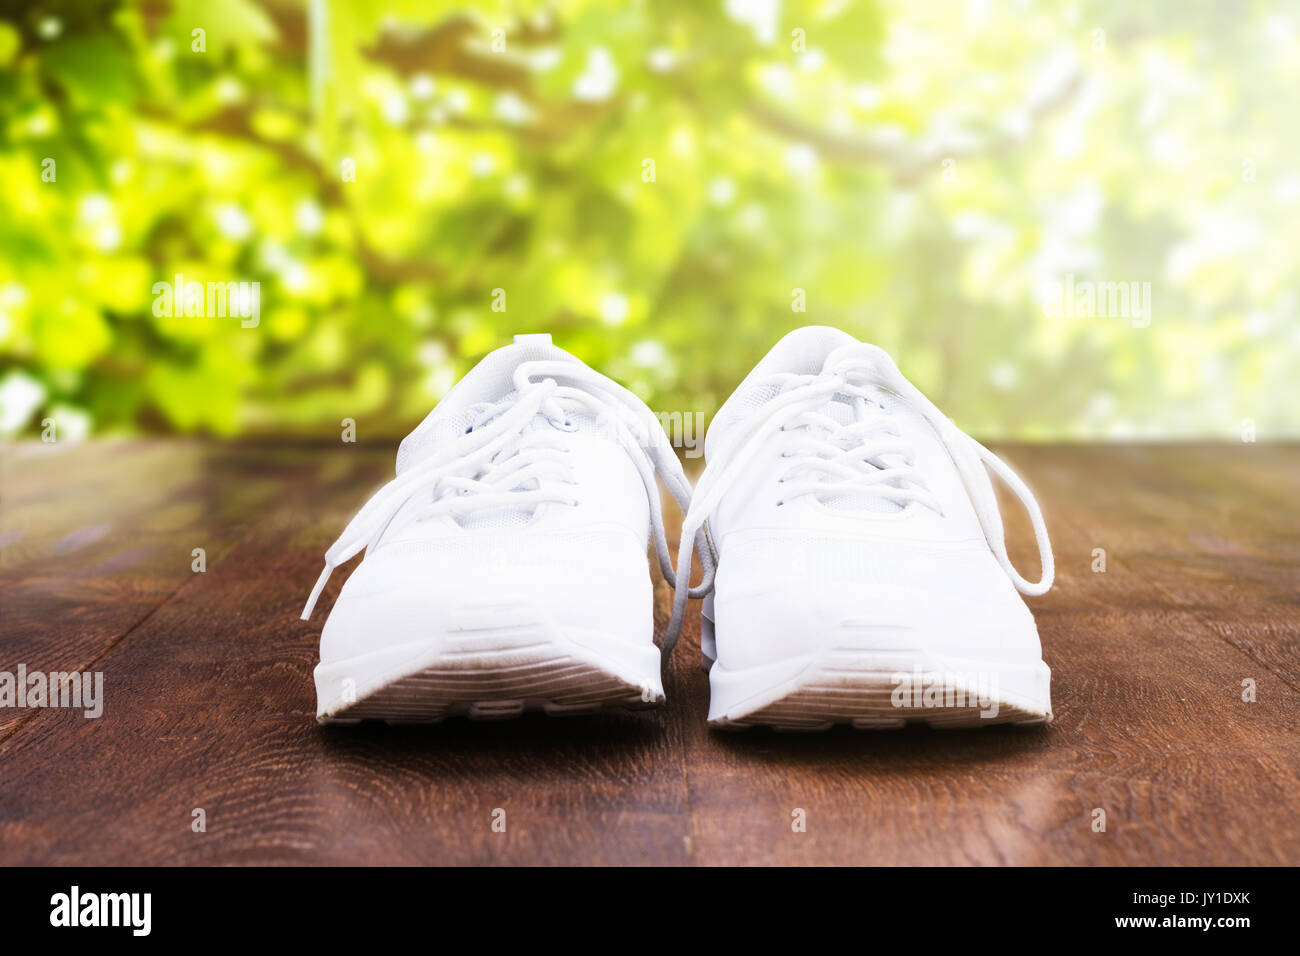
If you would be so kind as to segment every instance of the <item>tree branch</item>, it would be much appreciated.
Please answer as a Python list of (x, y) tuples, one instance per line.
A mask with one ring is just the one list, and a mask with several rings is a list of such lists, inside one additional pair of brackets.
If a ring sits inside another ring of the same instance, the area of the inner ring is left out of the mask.
[(754, 99), (745, 104), (748, 114), (762, 126), (789, 139), (809, 143), (829, 162), (849, 164), (873, 163), (889, 168), (898, 184), (906, 186), (913, 185), (934, 171), (942, 160), (994, 155), (1011, 149), (1029, 139), (1047, 118), (1070, 102), (1082, 87), (1084, 75), (1077, 69), (1072, 71), (1047, 94), (1031, 100), (1025, 107), (1009, 116), (999, 132), (976, 141), (920, 143), (899, 142), (896, 137), (880, 133), (850, 136), (836, 134)]

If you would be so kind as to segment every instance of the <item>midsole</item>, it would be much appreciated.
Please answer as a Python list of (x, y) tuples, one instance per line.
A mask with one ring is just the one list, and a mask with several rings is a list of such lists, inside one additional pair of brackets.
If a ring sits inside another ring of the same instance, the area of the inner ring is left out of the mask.
[(451, 632), (326, 664), (322, 662), (314, 670), (318, 699), (318, 716), (332, 715), (407, 676), (415, 675), (436, 664), (454, 661), (469, 663), (490, 657), (497, 665), (508, 665), (511, 660), (537, 654), (543, 645), (548, 653), (562, 654), (581, 660), (634, 686), (662, 695), (659, 648), (653, 644), (633, 644), (592, 631), (572, 629), (560, 635), (540, 625), (530, 630), (513, 627), (499, 631)]
[[(740, 670), (729, 670), (718, 661), (710, 668), (710, 701), (709, 720), (738, 719), (782, 699), (813, 681), (825, 682), (829, 673), (837, 676), (848, 688), (870, 684), (891, 689), (891, 703), (902, 712), (966, 701), (977, 707), (989, 702), (1045, 714), (1050, 713), (1050, 670), (1045, 662), (988, 661), (931, 653), (920, 649), (882, 650), (828, 648), (819, 652)], [(836, 657), (852, 659), (852, 669), (836, 668)]]

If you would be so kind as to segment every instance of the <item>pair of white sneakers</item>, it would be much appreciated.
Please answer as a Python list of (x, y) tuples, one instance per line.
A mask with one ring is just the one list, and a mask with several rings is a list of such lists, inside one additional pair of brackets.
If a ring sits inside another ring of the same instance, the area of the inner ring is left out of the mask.
[[(366, 548), (366, 557), (346, 582), (323, 629), (315, 677), (321, 722), (432, 722), (457, 713), (476, 718), (509, 717), (534, 708), (558, 715), (654, 705), (664, 700), (646, 543), (653, 537), (663, 575), (676, 594), (662, 644), (666, 657), (680, 632), (689, 598), (702, 597), (702, 648), (712, 687), (708, 721), (715, 726), (817, 730), (845, 721), (859, 728), (894, 727), (920, 719), (938, 727), (1050, 721), (1050, 680), (1032, 615), (1019, 595), (1047, 592), (1053, 576), (1052, 554), (1040, 510), (1026, 486), (1002, 461), (957, 428), (904, 377), (886, 353), (833, 328), (807, 326), (783, 337), (721, 408), (706, 433), (706, 467), (694, 492), (657, 418), (635, 395), (555, 346), (548, 335), (527, 335), (485, 357), (401, 444), (395, 477), (366, 504), (326, 554), (326, 566), (302, 614), (307, 620), (333, 568)], [(1041, 556), (1042, 578), (1029, 583), (1009, 563), (998, 505), (986, 466), (1017, 494), (1031, 517)], [(686, 513), (676, 565), (668, 552), (657, 475)], [(702, 564), (702, 582), (688, 586), (694, 552)]]

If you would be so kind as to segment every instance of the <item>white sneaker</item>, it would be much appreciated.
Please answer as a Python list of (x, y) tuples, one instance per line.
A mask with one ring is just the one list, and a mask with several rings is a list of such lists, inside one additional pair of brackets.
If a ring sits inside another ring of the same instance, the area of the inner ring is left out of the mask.
[(690, 487), (658, 421), (635, 395), (551, 344), (550, 335), (524, 336), (485, 357), (402, 443), (397, 457), (397, 477), (373, 495), (326, 554), (326, 566), (302, 614), (307, 620), (332, 570), (366, 547), (367, 555), (345, 584), (321, 634), (320, 665), (314, 670), (321, 722), (354, 722), (367, 717), (395, 722), (432, 722), (454, 713), (480, 718), (510, 717), (532, 708), (553, 714), (588, 713), (606, 706), (648, 707), (663, 700), (659, 652), (653, 642), (653, 597), (646, 557), (648, 529), (652, 528), (665, 577), (673, 583), (671, 560), (664, 535), (655, 471), (685, 509)]
[[(920, 719), (938, 727), (1050, 721), (1050, 678), (1032, 615), (1017, 593), (1040, 595), (1050, 589), (1054, 568), (1046, 529), (1034, 497), (1008, 466), (955, 426), (902, 375), (886, 353), (833, 328), (807, 327), (783, 337), (718, 412), (706, 436), (706, 465), (685, 523), (677, 580), (689, 580), (692, 541), (706, 520), (719, 555), (713, 595), (705, 601), (702, 639), (711, 683), (710, 724), (725, 727), (763, 724), (785, 729), (820, 729), (848, 721), (858, 728), (895, 727)], [(1001, 517), (985, 464), (1011, 487), (1030, 514), (1041, 555), (1042, 580), (1029, 583), (1010, 565)], [(680, 627), (688, 594), (679, 588), (667, 644)]]

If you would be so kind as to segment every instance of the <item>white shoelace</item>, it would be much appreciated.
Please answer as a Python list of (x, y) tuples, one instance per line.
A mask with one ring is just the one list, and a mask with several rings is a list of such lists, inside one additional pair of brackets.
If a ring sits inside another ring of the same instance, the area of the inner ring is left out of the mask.
[(707, 580), (695, 589), (678, 586), (664, 528), (657, 472), (684, 512), (692, 499), (689, 482), (660, 425), (646, 418), (648, 410), (634, 394), (582, 364), (559, 361), (520, 362), (513, 373), (514, 395), (500, 403), (482, 406), (478, 419), (464, 434), (419, 459), (374, 494), (325, 553), (325, 566), (301, 615), (308, 620), (333, 569), (377, 542), (401, 507), (422, 489), (430, 492), (433, 503), (423, 514), (463, 514), (481, 509), (512, 507), (531, 509), (544, 502), (575, 503), (568, 490), (574, 481), (558, 436), (545, 436), (526, 430), (540, 412), (560, 430), (571, 430), (570, 417), (575, 411), (590, 410), (628, 452), (645, 486), (655, 544), (663, 576), (682, 598), (703, 596), (712, 576), (712, 558), (701, 530), (701, 560)]
[[(885, 352), (868, 344), (847, 345), (832, 353), (822, 374), (804, 376), (785, 374), (774, 376), (771, 383), (781, 389), (731, 442), (731, 447), (706, 467), (696, 487), (684, 524), (676, 574), (677, 587), (664, 650), (671, 649), (681, 631), (688, 597), (696, 597), (679, 586), (690, 579), (693, 546), (723, 496), (766, 442), (779, 431), (797, 427), (810, 432), (803, 443), (787, 450), (785, 457), (797, 459), (788, 476), (801, 472), (806, 476), (783, 489), (783, 502), (802, 495), (876, 494), (904, 505), (914, 501), (938, 510), (938, 504), (915, 469), (912, 449), (898, 439), (897, 428), (873, 416), (845, 425), (818, 411), (837, 394), (848, 397), (855, 403), (871, 401), (867, 385), (879, 384), (918, 411), (933, 426), (952, 459), (972, 501), (984, 535), (998, 563), (1021, 593), (1039, 596), (1050, 589), (1054, 575), (1053, 555), (1041, 510), (1027, 486), (1001, 459), (955, 426), (899, 372)], [(1027, 581), (1012, 565), (1005, 546), (1005, 535), (998, 503), (984, 465), (1005, 482), (1022, 502), (1031, 520), (1039, 550), (1042, 574), (1038, 582)], [(701, 546), (702, 561), (710, 559), (700, 591), (712, 583), (712, 555)]]
[[(903, 441), (896, 422), (874, 411), (881, 406), (871, 390), (846, 380), (834, 396), (849, 399), (841, 404), (856, 417), (850, 424), (821, 411), (803, 410), (779, 427), (780, 431), (801, 433), (802, 439), (781, 453), (783, 459), (793, 459), (793, 464), (778, 482), (785, 485), (779, 505), (809, 494), (820, 500), (874, 496), (905, 506), (915, 500), (939, 511), (939, 504), (925, 486), (924, 477), (916, 471), (914, 449)], [(780, 373), (771, 380), (784, 391), (805, 384), (815, 384), (816, 377)]]

